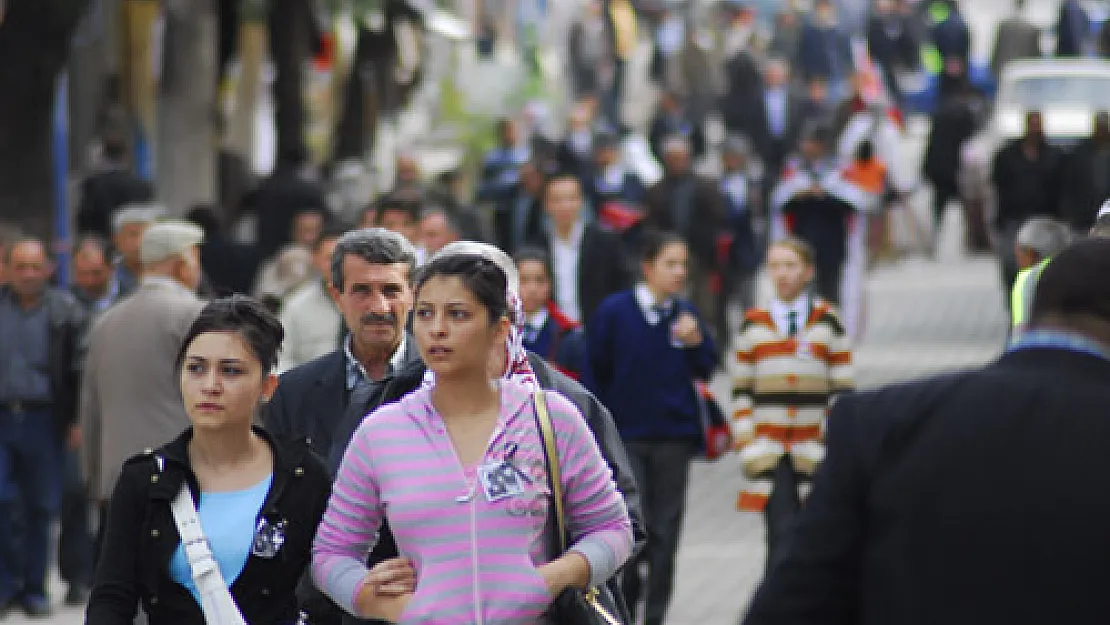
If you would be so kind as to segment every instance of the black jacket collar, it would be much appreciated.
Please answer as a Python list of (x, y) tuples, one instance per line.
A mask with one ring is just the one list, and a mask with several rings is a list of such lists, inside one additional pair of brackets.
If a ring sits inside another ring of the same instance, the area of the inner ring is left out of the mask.
[[(149, 459), (154, 461), (155, 468), (151, 478), (150, 499), (171, 501), (180, 490), (183, 482), (188, 483), (195, 499), (199, 494), (199, 487), (188, 456), (187, 448), (194, 430), (190, 427), (172, 441), (155, 450), (150, 450), (134, 459)], [(272, 484), (263, 506), (263, 514), (274, 513), (276, 503), (290, 478), (304, 475), (309, 452), (308, 444), (276, 439), (261, 427), (252, 426), (253, 431), (270, 445), (274, 458), (274, 470)]]

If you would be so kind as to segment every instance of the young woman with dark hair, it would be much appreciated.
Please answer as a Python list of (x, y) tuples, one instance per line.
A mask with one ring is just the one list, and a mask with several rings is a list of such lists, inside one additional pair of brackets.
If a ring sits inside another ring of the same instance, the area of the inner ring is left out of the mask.
[[(580, 412), (566, 399), (551, 391), (543, 394), (553, 426), (562, 479), (570, 548), (564, 553), (555, 552), (549, 512), (552, 501), (544, 452), (533, 401), (539, 388), (526, 364), (502, 359), (518, 309), (510, 295), (507, 274), (494, 262), (476, 254), (452, 254), (434, 258), (417, 276), (413, 332), (429, 374), (424, 386), (371, 414), (356, 431), (342, 461), (331, 498), (313, 547), (313, 574), (318, 586), (353, 616), (400, 622), (540, 624), (552, 601), (565, 590), (603, 583), (624, 563), (632, 548), (631, 522), (608, 467)], [(415, 593), (385, 593), (376, 581), (367, 579), (366, 557), (386, 519), (400, 552), (412, 558), (418, 582)]]
[(648, 232), (642, 248), (642, 282), (633, 289), (610, 296), (602, 304), (586, 329), (593, 391), (612, 412), (643, 495), (643, 507), (650, 541), (638, 559), (648, 564), (648, 577), (643, 579), (636, 561), (624, 569), (624, 599), (633, 611), (642, 597), (646, 598), (646, 625), (662, 625), (671, 597), (679, 535), (685, 504), (689, 465), (703, 443), (696, 381), (707, 381), (717, 363), (717, 351), (699, 311), (681, 296), (686, 287), (688, 251), (685, 241), (675, 233)]
[[(324, 510), (331, 481), (322, 463), (309, 452), (306, 442), (277, 441), (253, 424), (260, 404), (268, 399), (279, 382), (272, 372), (283, 337), (282, 325), (260, 303), (239, 295), (209, 303), (194, 322), (183, 343), (177, 359), (182, 395), (192, 426), (174, 441), (127, 460), (111, 500), (103, 548), (85, 622), (103, 625), (133, 623), (140, 602), (152, 625), (211, 624), (202, 608), (202, 595), (191, 569), (215, 564), (241, 617), (249, 624), (291, 625), (299, 619), (295, 589), (309, 560), (311, 541)], [(209, 549), (198, 552), (195, 544), (183, 545), (172, 501), (183, 501), (183, 484), (194, 502), (201, 533)]]

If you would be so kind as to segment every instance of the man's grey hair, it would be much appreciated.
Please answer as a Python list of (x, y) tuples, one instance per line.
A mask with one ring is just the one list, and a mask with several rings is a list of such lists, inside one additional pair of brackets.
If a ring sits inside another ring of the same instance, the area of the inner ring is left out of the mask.
[(520, 287), (520, 278), (513, 259), (505, 252), (494, 245), (473, 241), (456, 241), (445, 246), (432, 257), (433, 260), (452, 255), (476, 255), (484, 258), (496, 264), (505, 273), (508, 288), (515, 293), (519, 293)]
[(162, 205), (151, 202), (126, 203), (115, 213), (112, 219), (112, 232), (117, 234), (125, 225), (137, 223), (151, 224), (165, 216), (166, 212)]
[(1016, 245), (1034, 252), (1042, 259), (1051, 257), (1060, 252), (1070, 244), (1072, 239), (1072, 232), (1068, 225), (1055, 219), (1044, 217), (1033, 217), (1024, 222), (1017, 234)]
[(407, 278), (410, 282), (414, 277), (417, 264), (417, 255), (415, 247), (403, 235), (378, 227), (353, 230), (345, 233), (337, 241), (336, 246), (331, 258), (331, 284), (340, 292), (344, 292), (343, 260), (348, 256), (355, 256), (369, 263), (382, 265), (405, 264), (407, 268)]

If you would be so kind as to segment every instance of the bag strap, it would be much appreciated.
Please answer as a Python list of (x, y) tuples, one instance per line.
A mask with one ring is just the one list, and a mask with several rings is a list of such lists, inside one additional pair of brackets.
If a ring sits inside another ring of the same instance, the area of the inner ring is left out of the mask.
[(547, 405), (545, 391), (539, 390), (534, 393), (533, 397), (539, 430), (545, 452), (545, 458), (549, 479), (554, 501), (559, 550), (560, 554), (566, 551), (566, 529), (560, 464), (551, 420)]
[[(171, 501), (170, 506), (192, 576), (201, 600), (202, 611), (207, 625), (247, 625), (224, 579), (202, 528), (192, 494), (187, 483), (183, 483), (180, 491)], [(155, 459), (160, 472), (164, 469), (164, 459), (157, 455)]]

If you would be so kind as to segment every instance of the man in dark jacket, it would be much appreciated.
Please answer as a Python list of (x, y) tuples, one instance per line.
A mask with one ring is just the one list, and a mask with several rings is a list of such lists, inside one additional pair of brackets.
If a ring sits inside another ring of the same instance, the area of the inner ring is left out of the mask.
[(761, 83), (756, 88), (755, 97), (750, 99), (751, 110), (738, 111), (740, 124), (735, 134), (745, 135), (750, 139), (764, 166), (764, 189), (769, 190), (776, 183), (787, 155), (794, 150), (805, 119), (804, 102), (791, 86), (788, 62), (780, 58), (771, 58), (765, 63)]
[(803, 27), (799, 44), (797, 65), (804, 79), (809, 80), (816, 78), (824, 79), (831, 89), (834, 100), (838, 100), (844, 95), (845, 83), (852, 70), (853, 62), (849, 36), (842, 29), (836, 15), (836, 8), (831, 0), (817, 0), (813, 9), (813, 16)]
[(753, 600), (744, 625), (975, 623), (985, 625), (1024, 623), (1103, 623), (1110, 608), (1110, 571), (1101, 555), (1110, 551), (1110, 499), (1091, 495), (1110, 489), (1110, 422), (1104, 415), (1110, 400), (1110, 295), (1110, 240), (1090, 239), (1075, 244), (1055, 257), (1043, 272), (1034, 300), (1030, 330), (998, 360), (981, 369), (840, 398), (831, 410), (826, 437), (828, 451), (783, 559), (771, 572)]
[(1017, 231), (1030, 216), (1058, 217), (1063, 157), (1059, 149), (1049, 144), (1044, 137), (1042, 114), (1037, 110), (1026, 114), (1026, 128), (1022, 136), (1007, 143), (996, 155), (992, 166), (991, 179), (997, 193), (997, 211), (994, 224), (1001, 234), (1002, 274), (1004, 293), (1011, 293), (1017, 272), (1017, 265), (1012, 250)]
[(1061, 5), (1056, 29), (1057, 35), (1056, 57), (1080, 57), (1086, 55), (1087, 42), (1090, 36), (1090, 19), (1087, 13), (1078, 0), (1064, 0)]
[[(947, 205), (950, 200), (959, 199), (959, 173), (963, 146), (973, 135), (984, 107), (984, 100), (977, 90), (965, 79), (955, 91), (943, 98), (934, 113), (928, 137), (923, 166), (925, 178), (933, 185), (934, 212), (932, 252), (935, 255), (937, 235)], [(968, 231), (967, 243), (971, 251), (979, 253), (989, 251), (990, 245), (982, 213), (971, 210), (973, 206), (964, 206)]]
[[(70, 293), (47, 286), (53, 268), (43, 241), (25, 238), (12, 244), (7, 253), (11, 275), (11, 284), (0, 288), (0, 539), (5, 557), (0, 559), (0, 606), (5, 608), (18, 599), (29, 615), (42, 618), (52, 613), (45, 586), (52, 524), (58, 515), (61, 498), (65, 447), (75, 446), (74, 431), (86, 317), (82, 308)], [(23, 532), (15, 536), (12, 525), (14, 517), (23, 520)]]
[[(724, 255), (719, 253), (718, 241), (725, 224), (724, 201), (716, 183), (695, 176), (691, 166), (692, 155), (689, 142), (683, 136), (670, 136), (663, 143), (664, 178), (648, 191), (644, 224), (646, 228), (679, 233), (686, 240), (690, 254), (689, 283), (692, 289), (692, 301), (711, 327), (715, 327), (716, 300), (711, 285), (721, 268), (721, 261)], [(637, 256), (640, 250), (631, 250)]]
[(869, 52), (882, 71), (883, 79), (896, 103), (900, 104), (903, 96), (898, 77), (900, 72), (917, 69), (920, 63), (920, 43), (917, 38), (909, 15), (899, 9), (896, 0), (877, 0), (874, 5), (874, 12), (868, 20), (866, 37)]
[(944, 59), (958, 59), (966, 71), (970, 59), (971, 47), (971, 35), (969, 27), (961, 12), (956, 0), (938, 0), (928, 5), (929, 11), (934, 20), (931, 30), (931, 35), (933, 43), (939, 56)]
[[(350, 232), (338, 241), (332, 263), (332, 281), (347, 328), (355, 328), (342, 349), (286, 372), (264, 413), (266, 429), (278, 436), (310, 439), (310, 447), (328, 460), (329, 467), (334, 473), (355, 430), (366, 415), (416, 389), (423, 381), (425, 368), (412, 337), (403, 331), (414, 302), (410, 282), (416, 264), (415, 248), (400, 236), (377, 228)], [(637, 488), (612, 420), (603, 406), (577, 383), (549, 368), (540, 358), (533, 363), (542, 387), (561, 391), (581, 409), (614, 473), (614, 479), (626, 500), (638, 541), (644, 538)], [(370, 557), (371, 564), (397, 556), (396, 546), (386, 524)], [(324, 614), (325, 622), (337, 622), (318, 594), (309, 603), (313, 614)], [(350, 296), (354, 289), (364, 296)], [(444, 250), (464, 244), (456, 242)]]
[(81, 185), (80, 200), (76, 215), (76, 226), (79, 234), (94, 234), (108, 240), (112, 235), (112, 218), (115, 211), (125, 205), (140, 202), (151, 202), (154, 198), (154, 190), (151, 184), (135, 175), (129, 170), (126, 143), (122, 137), (110, 136), (105, 138), (103, 146), (104, 165), (100, 171), (88, 177)]
[(1061, 215), (1077, 234), (1086, 233), (1094, 223), (1100, 206), (1110, 195), (1110, 113), (1102, 111), (1095, 115), (1093, 132), (1092, 136), (1080, 143), (1067, 158), (1063, 168)]
[(298, 214), (314, 210), (326, 213), (327, 207), (322, 188), (312, 177), (309, 167), (307, 153), (294, 148), (290, 153), (281, 155), (275, 171), (259, 188), (254, 195), (253, 202), (258, 214), (257, 255), (264, 261), (271, 259), (290, 239), (295, 218)]
[(605, 230), (593, 223), (587, 223), (580, 181), (572, 172), (552, 174), (546, 181), (543, 194), (543, 204), (549, 223), (540, 236), (530, 242), (530, 245), (546, 250), (552, 271), (553, 297), (561, 311), (571, 319), (579, 323), (587, 323), (601, 302), (611, 294), (632, 287), (633, 271), (621, 240), (615, 233)]

